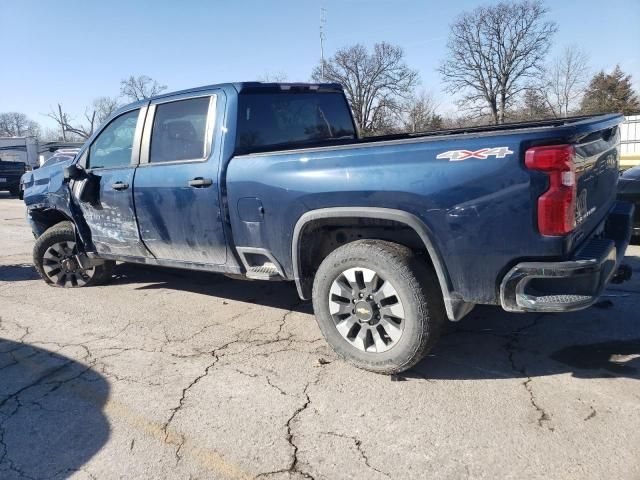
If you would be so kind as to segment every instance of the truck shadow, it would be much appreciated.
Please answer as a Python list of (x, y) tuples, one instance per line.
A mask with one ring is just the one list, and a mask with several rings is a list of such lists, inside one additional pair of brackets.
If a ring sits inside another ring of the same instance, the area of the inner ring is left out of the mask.
[(448, 324), (440, 341), (428, 357), (407, 373), (407, 377), (434, 379), (474, 380), (479, 379), (526, 378), (571, 373), (573, 377), (586, 379), (621, 377), (640, 380), (640, 337), (634, 317), (618, 309), (614, 299), (610, 308), (600, 309), (593, 307), (585, 311), (560, 314), (509, 314), (497, 308), (487, 307), (478, 307), (467, 317), (457, 324)]
[(0, 265), (0, 281), (12, 281), (10, 282), (33, 280), (39, 279), (40, 277), (32, 264), (12, 264), (10, 265)]
[(140, 290), (171, 289), (190, 292), (215, 297), (284, 309), (305, 313), (312, 313), (312, 308), (310, 302), (303, 302), (299, 299), (295, 286), (292, 282), (280, 282), (250, 281), (226, 277), (222, 274), (129, 264), (121, 264), (116, 267), (112, 284), (143, 283), (147, 284), (136, 288)]
[(102, 448), (109, 438), (110, 430), (103, 408), (109, 394), (109, 385), (106, 379), (85, 365), (59, 354), (37, 347), (0, 338), (0, 478), (67, 478), (77, 471)]

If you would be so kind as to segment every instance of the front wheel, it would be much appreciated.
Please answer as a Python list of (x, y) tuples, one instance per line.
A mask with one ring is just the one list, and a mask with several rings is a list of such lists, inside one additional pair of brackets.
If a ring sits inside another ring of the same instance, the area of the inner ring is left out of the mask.
[(75, 233), (74, 228), (71, 222), (62, 222), (50, 228), (37, 239), (33, 251), (33, 259), (35, 267), (44, 281), (53, 286), (65, 288), (72, 288), (88, 286), (104, 283), (110, 279), (115, 262), (107, 261), (103, 264), (84, 269), (79, 264), (76, 257), (77, 253)]
[(327, 256), (318, 269), (314, 280), (313, 293), (314, 311), (321, 331), (336, 353), (361, 368), (379, 373), (390, 374), (401, 372), (412, 367), (426, 355), (438, 339), (446, 314), (436, 274), (426, 261), (404, 246), (385, 241), (373, 240), (360, 240), (340, 247)]

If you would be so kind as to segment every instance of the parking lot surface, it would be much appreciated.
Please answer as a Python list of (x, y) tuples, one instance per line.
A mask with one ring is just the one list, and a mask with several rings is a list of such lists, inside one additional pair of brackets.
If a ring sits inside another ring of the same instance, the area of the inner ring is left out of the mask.
[(478, 307), (463, 321), (449, 325), (433, 352), (413, 370), (395, 379), (362, 371), (335, 357), (322, 338), (308, 304), (299, 302), (293, 284), (236, 281), (220, 275), (119, 264), (112, 285), (66, 290), (49, 287), (39, 278), (31, 264), (32, 237), (21, 201), (0, 195), (0, 479), (112, 479), (119, 478), (240, 479), (251, 478), (378, 479), (447, 478), (640, 478), (640, 247), (630, 247), (627, 258), (636, 278), (610, 288), (597, 307), (571, 314), (508, 314), (496, 308)]

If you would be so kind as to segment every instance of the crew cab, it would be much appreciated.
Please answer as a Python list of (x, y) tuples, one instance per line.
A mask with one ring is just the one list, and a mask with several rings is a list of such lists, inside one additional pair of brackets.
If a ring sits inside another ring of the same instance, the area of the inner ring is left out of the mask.
[(208, 86), (154, 97), (122, 108), (103, 124), (63, 168), (42, 169), (24, 175), (27, 214), (35, 236), (34, 263), (45, 283), (70, 289), (107, 282), (116, 261), (218, 272), (260, 280), (293, 281), (302, 299), (312, 299), (319, 328), (336, 352), (362, 368), (388, 374), (407, 370), (422, 358), (434, 344), (445, 320), (459, 321), (478, 304), (497, 305), (510, 312), (562, 312), (590, 307), (617, 273), (629, 241), (634, 206), (615, 201), (619, 158), (619, 114), (389, 136), (360, 138), (340, 84), (280, 84), (251, 82)]

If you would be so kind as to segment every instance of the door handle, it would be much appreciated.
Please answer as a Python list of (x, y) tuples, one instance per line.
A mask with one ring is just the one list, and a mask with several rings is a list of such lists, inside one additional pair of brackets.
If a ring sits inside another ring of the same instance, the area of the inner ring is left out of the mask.
[(210, 186), (213, 184), (213, 180), (209, 178), (196, 177), (188, 182), (188, 185), (195, 188), (205, 188)]
[(125, 190), (129, 188), (129, 185), (130, 184), (119, 181), (112, 184), (112, 188), (115, 190)]

